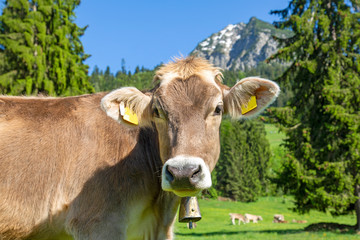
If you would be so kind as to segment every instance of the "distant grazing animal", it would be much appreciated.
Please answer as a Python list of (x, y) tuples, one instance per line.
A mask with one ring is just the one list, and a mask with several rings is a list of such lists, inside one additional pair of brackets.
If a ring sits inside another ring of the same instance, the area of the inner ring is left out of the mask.
[[(124, 87), (111, 92), (62, 98), (0, 96), (0, 239), (56, 239), (72, 236), (75, 240), (96, 239), (151, 239), (156, 240), (173, 239), (173, 225), (181, 197), (194, 196), (211, 185), (211, 172), (214, 168), (220, 154), (219, 129), (223, 113), (236, 119), (254, 116), (275, 100), (280, 91), (278, 85), (271, 81), (255, 77), (245, 78), (230, 88), (222, 84), (222, 73), (202, 58), (189, 57), (175, 60), (159, 68), (155, 76), (155, 87), (148, 91), (140, 91), (133, 87)], [(257, 100), (257, 108), (243, 114), (240, 106), (246, 106), (253, 95)]]
[(231, 199), (232, 198), (218, 196), (217, 200), (220, 201), (227, 201), (232, 202), (235, 200)]
[(249, 214), (245, 214), (246, 222), (246, 223), (250, 223), (248, 222), (253, 221), (253, 223), (257, 223), (259, 220), (263, 220), (261, 216)]
[(297, 220), (293, 219), (292, 222), (295, 223), (307, 223), (307, 220)]
[(275, 214), (274, 217), (273, 222), (276, 223), (281, 222), (279, 221), (284, 221), (285, 220), (283, 215), (279, 214)]
[(235, 220), (239, 220), (238, 221), (239, 226), (241, 221), (242, 222), (245, 224), (246, 222), (245, 216), (241, 214), (235, 213), (229, 213), (231, 220), (233, 225), (235, 225)]

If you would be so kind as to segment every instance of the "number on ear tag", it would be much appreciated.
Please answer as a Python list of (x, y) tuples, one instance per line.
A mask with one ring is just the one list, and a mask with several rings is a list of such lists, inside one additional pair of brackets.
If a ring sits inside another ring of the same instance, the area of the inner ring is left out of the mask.
[(247, 106), (242, 105), (241, 108), (242, 114), (244, 114), (248, 112), (249, 112), (257, 107), (256, 98), (255, 96), (251, 96), (251, 97), (247, 105)]
[(132, 124), (137, 125), (138, 125), (138, 118), (137, 116), (130, 108), (126, 107), (125, 106), (123, 102), (121, 102), (119, 107), (120, 109), (120, 113), (124, 121), (125, 121)]

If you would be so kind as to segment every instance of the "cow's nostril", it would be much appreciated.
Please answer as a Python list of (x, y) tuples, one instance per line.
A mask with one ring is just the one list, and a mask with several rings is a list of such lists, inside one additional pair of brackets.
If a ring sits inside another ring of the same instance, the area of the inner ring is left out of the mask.
[(199, 181), (201, 177), (201, 174), (202, 170), (200, 165), (196, 168), (194, 168), (192, 174), (190, 178), (190, 182), (193, 184)]
[(194, 187), (197, 183), (201, 181), (202, 175), (202, 170), (201, 165), (193, 165), (187, 164), (189, 165), (181, 166), (182, 167), (167, 165), (165, 168), (165, 177), (168, 182), (174, 187), (185, 189), (189, 188), (189, 189)]
[(201, 168), (202, 167), (198, 166), (199, 167), (193, 170), (193, 175), (192, 173), (191, 178), (195, 178), (199, 176), (201, 172)]
[(174, 173), (172, 171), (171, 167), (167, 166), (166, 165), (165, 174), (165, 175), (167, 179), (169, 182), (173, 182), (174, 180)]

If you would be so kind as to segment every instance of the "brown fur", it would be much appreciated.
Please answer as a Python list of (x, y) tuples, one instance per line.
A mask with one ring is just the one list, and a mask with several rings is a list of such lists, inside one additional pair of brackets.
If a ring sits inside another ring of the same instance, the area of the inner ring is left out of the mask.
[[(0, 239), (22, 238), (37, 234), (45, 236), (63, 232), (64, 227), (50, 230), (45, 229), (46, 225), (67, 220), (69, 229), (75, 228), (84, 229), (91, 228), (94, 222), (111, 209), (106, 209), (109, 204), (119, 198), (124, 192), (128, 192), (127, 198), (145, 195), (154, 198), (156, 202), (167, 201), (167, 194), (160, 192), (159, 183), (159, 171), (161, 167), (161, 160), (157, 157), (156, 134), (151, 130), (129, 129), (118, 124), (110, 119), (101, 111), (99, 103), (104, 94), (97, 94), (80, 97), (52, 99), (33, 99), (6, 97), (2, 97), (0, 125), (1, 136), (0, 141), (0, 179), (2, 179), (0, 187), (1, 196), (0, 203)], [(130, 203), (120, 201), (116, 204), (125, 207)], [(159, 216), (164, 209), (158, 208)], [(132, 193), (125, 189), (133, 189)]]
[[(164, 85), (158, 84), (153, 90), (144, 93), (134, 88), (121, 88), (108, 94), (104, 93), (64, 98), (52, 98), (0, 97), (0, 240), (19, 239), (55, 239), (70, 235), (77, 239), (125, 239), (130, 238), (145, 239), (172, 239), (172, 229), (180, 198), (170, 191), (163, 191), (161, 183), (164, 179), (161, 174), (162, 167), (169, 158), (191, 155), (202, 159), (210, 171), (215, 167), (220, 152), (219, 133), (221, 114), (214, 114), (217, 105), (223, 101), (224, 107), (228, 113), (241, 111), (230, 97), (241, 98), (242, 94), (235, 93), (243, 88), (234, 87), (230, 89), (219, 82), (219, 70), (202, 59), (190, 57), (164, 66), (156, 73), (158, 79), (170, 72), (175, 73)], [(122, 121), (119, 115), (119, 102), (123, 102), (139, 116), (140, 126), (130, 126)], [(263, 88), (268, 84), (273, 87), (270, 81), (254, 79), (259, 85), (256, 91), (265, 92), (272, 88)], [(179, 185), (180, 190), (186, 189), (190, 196), (203, 189), (200, 187)], [(261, 94), (259, 94), (260, 108), (266, 107), (268, 97), (261, 103)], [(155, 108), (161, 112), (161, 117), (154, 117)], [(271, 96), (277, 97), (278, 91)]]
[[(195, 75), (184, 81), (181, 79), (176, 79), (167, 85), (166, 88), (159, 88), (155, 93), (157, 104), (161, 105), (161, 108), (169, 122), (169, 126), (164, 126), (164, 121), (156, 121), (157, 129), (166, 129), (168, 134), (160, 134), (160, 144), (164, 144), (161, 148), (162, 152), (162, 159), (167, 159), (179, 155), (195, 155), (204, 159), (209, 165), (211, 170), (214, 167), (220, 152), (219, 144), (217, 143), (219, 136), (219, 132), (218, 128), (222, 117), (214, 118), (207, 118), (212, 113), (216, 106), (217, 102), (214, 103), (214, 96), (221, 96), (221, 92), (208, 83), (202, 81), (199, 76)], [(210, 129), (204, 129), (208, 125)]]

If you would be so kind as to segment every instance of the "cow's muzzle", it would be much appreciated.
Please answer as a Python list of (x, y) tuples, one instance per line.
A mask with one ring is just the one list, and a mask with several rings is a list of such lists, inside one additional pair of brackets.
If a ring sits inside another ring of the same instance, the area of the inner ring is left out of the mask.
[(182, 197), (187, 196), (194, 196), (199, 192), (211, 186), (211, 177), (209, 169), (201, 158), (189, 156), (181, 156), (183, 155), (169, 159), (164, 165), (162, 171), (162, 186), (163, 190), (168, 191), (172, 191), (177, 195)]

